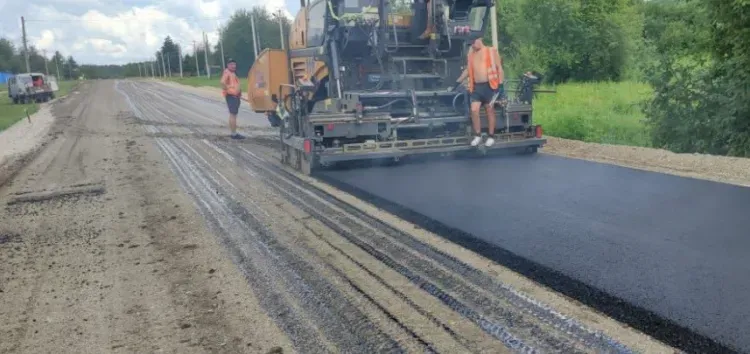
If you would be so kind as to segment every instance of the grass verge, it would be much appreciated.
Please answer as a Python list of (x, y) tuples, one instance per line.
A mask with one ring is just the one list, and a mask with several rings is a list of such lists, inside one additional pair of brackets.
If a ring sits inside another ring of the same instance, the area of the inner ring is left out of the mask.
[[(185, 78), (176, 77), (166, 78), (166, 80), (185, 85), (197, 87), (206, 86), (212, 87), (221, 88), (220, 80), (220, 76), (212, 75), (213, 76), (209, 79), (204, 76), (198, 77), (183, 77)], [(245, 91), (247, 86), (246, 85), (247, 78), (239, 77), (240, 83), (240, 87)]]
[[(26, 111), (28, 108), (28, 114), (30, 115), (38, 111), (40, 105), (36, 103), (20, 104), (13, 104), (6, 92), (0, 97), (0, 132), (8, 128), (20, 120), (26, 117)], [(56, 97), (62, 97), (68, 94), (77, 81), (58, 81), (59, 89), (56, 93)]]
[(570, 83), (556, 86), (556, 94), (538, 94), (534, 102), (534, 120), (543, 126), (546, 135), (589, 142), (650, 147), (651, 143), (650, 134), (644, 122), (645, 117), (642, 111), (642, 105), (653, 94), (650, 85), (635, 82)]

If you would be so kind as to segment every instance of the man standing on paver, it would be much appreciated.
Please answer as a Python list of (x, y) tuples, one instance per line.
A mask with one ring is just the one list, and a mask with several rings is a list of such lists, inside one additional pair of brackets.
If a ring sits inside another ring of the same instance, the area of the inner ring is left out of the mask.
[(484, 105), (488, 119), (488, 137), (485, 142), (485, 146), (490, 147), (495, 143), (494, 136), (496, 124), (495, 118), (495, 111), (493, 105), (493, 99), (498, 92), (502, 94), (504, 74), (502, 67), (502, 61), (496, 48), (491, 47), (484, 45), (482, 38), (477, 38), (472, 44), (468, 54), (467, 67), (461, 75), (456, 81), (458, 85), (468, 77), (468, 90), (470, 94), (471, 104), (471, 115), (472, 125), (475, 136), (471, 142), (471, 146), (477, 146), (481, 141), (481, 128), (479, 114), (482, 105)]
[(229, 111), (229, 125), (231, 132), (230, 138), (234, 139), (245, 139), (241, 134), (237, 133), (237, 116), (241, 100), (241, 91), (239, 79), (236, 75), (236, 62), (232, 59), (228, 59), (227, 68), (225, 69), (221, 78), (222, 89), (222, 93), (226, 100)]

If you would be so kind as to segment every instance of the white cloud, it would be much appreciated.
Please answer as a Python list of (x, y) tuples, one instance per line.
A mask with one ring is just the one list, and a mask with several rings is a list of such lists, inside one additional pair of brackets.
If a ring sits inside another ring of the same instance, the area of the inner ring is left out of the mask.
[(282, 8), (289, 19), (299, 6), (299, 0), (123, 0), (116, 2), (101, 0), (58, 0), (12, 1), (0, 0), (0, 36), (8, 38), (20, 45), (20, 16), (26, 17), (27, 35), (30, 43), (40, 49), (46, 49), (50, 57), (56, 49), (66, 56), (73, 55), (79, 63), (104, 64), (121, 64), (129, 62), (151, 60), (167, 34), (188, 51), (192, 51), (192, 41), (202, 41), (202, 32), (206, 32), (209, 42), (216, 43), (218, 36), (217, 29), (220, 24), (226, 22), (233, 12), (242, 8), (248, 9), (259, 4), (272, 11)]
[(40, 38), (36, 40), (35, 45), (38, 49), (43, 49), (50, 50), (54, 47), (52, 46), (55, 42), (55, 34), (50, 30), (44, 30)]

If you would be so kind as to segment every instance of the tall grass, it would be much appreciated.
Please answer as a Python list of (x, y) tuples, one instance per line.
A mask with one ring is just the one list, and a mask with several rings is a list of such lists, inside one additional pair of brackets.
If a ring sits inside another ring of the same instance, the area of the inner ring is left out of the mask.
[(571, 83), (555, 86), (556, 93), (548, 94), (538, 94), (534, 102), (534, 116), (535, 122), (542, 125), (546, 135), (589, 142), (641, 146), (651, 146), (649, 131), (643, 121), (642, 105), (652, 94), (652, 88), (647, 84), (632, 82), (602, 82), (600, 83)]

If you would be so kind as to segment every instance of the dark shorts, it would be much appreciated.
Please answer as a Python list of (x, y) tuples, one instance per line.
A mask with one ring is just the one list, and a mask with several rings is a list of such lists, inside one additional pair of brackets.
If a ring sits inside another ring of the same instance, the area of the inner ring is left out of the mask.
[(240, 97), (238, 96), (226, 95), (226, 97), (225, 97), (229, 111), (230, 114), (234, 114), (234, 115), (238, 114), (238, 112), (240, 104)]
[(503, 90), (503, 85), (501, 84), (497, 90), (493, 90), (489, 84), (490, 83), (484, 82), (486, 83), (476, 83), (474, 86), (474, 90), (471, 94), (471, 102), (479, 102), (483, 104), (489, 104), (494, 96), (498, 91), (502, 94)]

